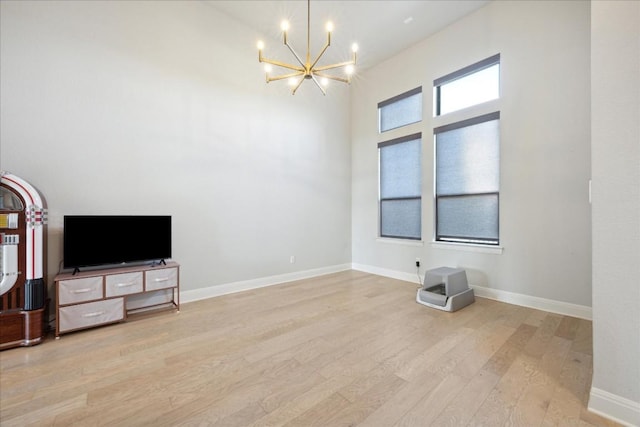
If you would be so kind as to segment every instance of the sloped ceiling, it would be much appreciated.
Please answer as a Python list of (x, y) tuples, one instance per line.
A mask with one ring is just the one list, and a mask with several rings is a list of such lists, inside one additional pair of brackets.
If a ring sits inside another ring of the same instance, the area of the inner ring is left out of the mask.
[[(332, 35), (331, 45), (323, 59), (333, 62), (348, 59), (351, 44), (357, 42), (360, 47), (358, 55), (358, 68), (366, 68), (376, 65), (435, 33), (466, 15), (486, 5), (491, 0), (426, 0), (416, 1), (394, 0), (390, 1), (364, 0), (339, 1), (321, 0), (312, 0), (309, 4), (310, 14), (307, 9), (308, 3), (304, 0), (273, 1), (269, 0), (250, 1), (246, 0), (205, 0), (210, 6), (253, 29), (256, 39), (275, 40), (281, 40), (280, 22), (285, 18), (290, 21), (289, 42), (303, 59), (307, 49), (307, 21), (309, 16), (310, 28), (309, 36), (312, 56), (316, 55), (326, 41), (325, 24), (329, 20), (333, 22), (335, 29)], [(267, 43), (265, 57), (273, 52)]]

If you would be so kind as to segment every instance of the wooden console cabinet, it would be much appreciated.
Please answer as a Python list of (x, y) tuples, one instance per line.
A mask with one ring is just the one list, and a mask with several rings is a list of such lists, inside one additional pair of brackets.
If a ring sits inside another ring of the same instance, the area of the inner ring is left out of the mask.
[(55, 276), (56, 302), (56, 327), (55, 335), (58, 339), (61, 334), (83, 329), (124, 321), (129, 314), (156, 308), (175, 308), (179, 313), (179, 263), (169, 262), (165, 265), (147, 265), (87, 271), (76, 273), (65, 273)]

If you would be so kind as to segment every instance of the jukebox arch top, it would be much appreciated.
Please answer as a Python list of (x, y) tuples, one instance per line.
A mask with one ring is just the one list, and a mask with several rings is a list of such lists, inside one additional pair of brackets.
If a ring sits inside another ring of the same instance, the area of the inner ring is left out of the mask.
[(46, 206), (40, 193), (30, 184), (21, 178), (7, 172), (0, 171), (0, 349), (37, 344), (43, 339), (46, 324), (44, 317), (47, 302), (45, 278), (46, 240)]

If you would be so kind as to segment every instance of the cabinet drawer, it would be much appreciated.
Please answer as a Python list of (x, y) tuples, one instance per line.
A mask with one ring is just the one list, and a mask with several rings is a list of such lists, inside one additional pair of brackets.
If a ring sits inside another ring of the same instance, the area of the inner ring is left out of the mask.
[(136, 310), (142, 308), (146, 308), (174, 302), (174, 290), (169, 288), (167, 289), (162, 289), (154, 291), (150, 291), (145, 293), (128, 296), (125, 301), (125, 306), (126, 310)]
[(111, 275), (106, 276), (105, 283), (105, 289), (106, 297), (118, 296), (143, 292), (143, 276), (142, 272), (134, 272), (132, 273), (127, 273)]
[(77, 329), (109, 323), (116, 322), (124, 319), (124, 298), (115, 298), (113, 299), (100, 301), (59, 308), (59, 329), (58, 333), (67, 331)]
[(94, 300), (103, 298), (103, 276), (98, 276), (94, 277), (90, 277), (58, 281), (58, 297), (60, 305), (71, 304), (86, 301)]
[(176, 287), (178, 283), (178, 268), (161, 268), (163, 269), (150, 270), (145, 272), (145, 290), (148, 291)]

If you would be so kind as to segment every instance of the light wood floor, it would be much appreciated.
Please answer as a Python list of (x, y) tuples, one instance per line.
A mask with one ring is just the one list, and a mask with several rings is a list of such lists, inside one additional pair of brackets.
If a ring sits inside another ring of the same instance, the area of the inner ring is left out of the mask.
[(453, 314), (427, 308), (415, 302), (416, 285), (355, 271), (346, 272), (185, 304), (179, 314), (167, 311), (131, 318), (128, 322), (61, 336), (60, 341), (49, 338), (38, 346), (0, 351), (0, 421), (3, 426), (23, 425), (194, 426), (394, 426), (537, 425), (606, 426), (616, 425), (586, 411), (592, 371), (591, 322), (478, 298), (475, 303)]

